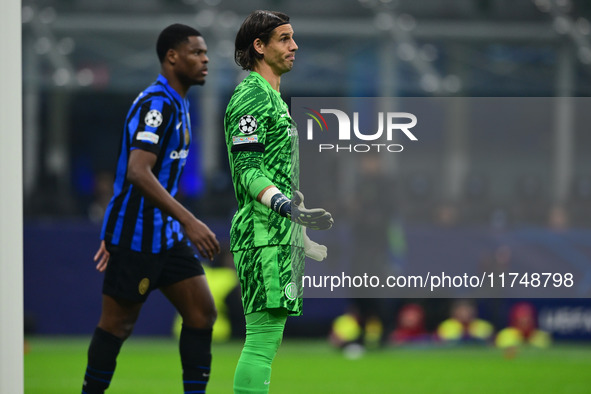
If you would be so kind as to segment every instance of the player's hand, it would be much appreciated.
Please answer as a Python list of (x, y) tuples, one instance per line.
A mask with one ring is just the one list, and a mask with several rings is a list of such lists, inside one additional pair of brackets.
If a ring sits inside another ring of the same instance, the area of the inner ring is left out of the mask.
[(197, 248), (200, 254), (212, 261), (215, 255), (220, 253), (220, 246), (215, 234), (211, 231), (207, 225), (201, 221), (195, 218), (189, 224), (185, 224), (184, 228), (187, 235), (191, 241)]
[(96, 269), (100, 272), (104, 272), (106, 269), (108, 261), (110, 257), (110, 254), (106, 248), (104, 240), (100, 244), (99, 248), (94, 257), (94, 261), (97, 262)]
[(288, 214), (294, 222), (311, 229), (316, 230), (327, 230), (331, 228), (334, 223), (334, 221), (331, 214), (324, 209), (318, 208), (309, 209), (304, 206), (304, 195), (299, 191), (295, 191), (289, 207)]
[(319, 244), (311, 240), (307, 235), (306, 231), (306, 227), (303, 227), (303, 236), (305, 255), (317, 261), (323, 261), (327, 256), (327, 246)]

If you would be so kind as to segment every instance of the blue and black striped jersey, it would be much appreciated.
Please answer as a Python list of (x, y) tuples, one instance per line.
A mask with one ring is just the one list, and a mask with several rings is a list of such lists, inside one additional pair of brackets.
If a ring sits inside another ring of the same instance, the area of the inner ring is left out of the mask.
[(131, 149), (141, 149), (157, 154), (157, 160), (152, 170), (156, 177), (167, 191), (173, 196), (177, 193), (179, 180), (187, 159), (191, 137), (191, 128), (188, 110), (188, 101), (180, 96), (168, 83), (165, 77), (159, 75), (157, 81), (140, 93), (132, 105), (128, 113), (121, 142), (114, 186), (114, 194), (106, 210), (100, 237), (107, 243), (137, 251), (152, 253), (159, 253), (171, 248), (175, 242), (180, 241), (184, 236), (179, 222), (164, 213), (144, 197), (138, 188), (133, 186), (127, 179), (128, 162)]

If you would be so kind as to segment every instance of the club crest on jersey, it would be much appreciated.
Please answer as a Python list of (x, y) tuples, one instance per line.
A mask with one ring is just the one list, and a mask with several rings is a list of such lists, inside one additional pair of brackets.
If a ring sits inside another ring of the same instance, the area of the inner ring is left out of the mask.
[(163, 118), (163, 117), (160, 111), (154, 109), (149, 111), (146, 115), (144, 120), (146, 125), (156, 128), (157, 127), (162, 124)]
[(147, 290), (149, 289), (150, 281), (148, 278), (143, 278), (139, 283), (138, 287), (138, 291), (140, 295), (142, 295), (146, 294)]
[(245, 134), (250, 134), (254, 133), (257, 129), (258, 125), (257, 121), (254, 116), (250, 115), (243, 115), (239, 120), (239, 131)]

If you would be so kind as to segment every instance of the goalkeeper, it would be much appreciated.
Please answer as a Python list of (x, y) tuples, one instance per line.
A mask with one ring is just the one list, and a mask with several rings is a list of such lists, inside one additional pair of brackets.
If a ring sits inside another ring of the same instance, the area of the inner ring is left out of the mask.
[(251, 73), (237, 86), (227, 107), (224, 122), (230, 166), (238, 207), (231, 226), (231, 247), (242, 291), (242, 300), (246, 322), (246, 340), (235, 372), (234, 393), (268, 393), (272, 362), (282, 339), (284, 326), (288, 315), (296, 316), (302, 314), (302, 302), (300, 290), (304, 253), (318, 260), (326, 258), (326, 248), (309, 240), (301, 226), (319, 230), (329, 229), (333, 223), (331, 215), (323, 209), (305, 209), (303, 196), (298, 190), (298, 176), (297, 135), (286, 104), (279, 93), (281, 76), (292, 68), (297, 48), (288, 16), (282, 13), (267, 11), (254, 11), (244, 21), (237, 34), (235, 44), (235, 61), (245, 70)]

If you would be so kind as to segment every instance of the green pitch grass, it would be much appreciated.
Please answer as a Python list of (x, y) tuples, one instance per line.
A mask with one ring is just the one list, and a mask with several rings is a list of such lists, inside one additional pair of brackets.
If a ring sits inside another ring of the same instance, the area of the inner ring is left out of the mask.
[[(363, 357), (355, 360), (346, 359), (336, 350), (323, 341), (308, 341), (285, 339), (274, 363), (270, 393), (284, 394), (297, 393), (471, 393), (591, 393), (591, 345), (555, 345), (547, 349), (522, 348), (513, 358), (508, 358), (501, 350), (487, 347), (400, 348), (366, 352)], [(180, 362), (178, 357), (176, 341), (172, 339), (132, 337), (125, 343), (118, 360), (118, 367), (108, 394), (157, 394), (182, 393), (180, 378)], [(25, 394), (51, 394), (80, 393), (82, 377), (84, 372), (88, 338), (44, 338), (29, 338), (30, 351), (25, 355)], [(212, 373), (208, 389), (209, 394), (232, 393), (233, 372), (241, 349), (241, 342), (214, 344)]]

